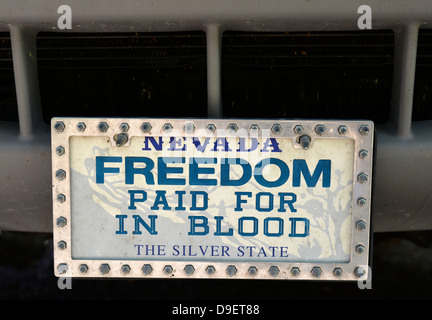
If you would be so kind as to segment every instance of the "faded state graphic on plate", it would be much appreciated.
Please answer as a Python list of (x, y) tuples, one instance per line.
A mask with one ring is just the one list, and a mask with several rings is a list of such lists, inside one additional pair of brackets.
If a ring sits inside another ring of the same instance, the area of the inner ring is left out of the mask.
[(70, 137), (72, 254), (72, 259), (100, 259), (216, 261), (348, 262), (350, 255), (354, 140), (350, 139), (315, 139), (311, 149), (294, 148), (292, 140), (287, 138), (254, 138), (132, 137), (129, 146), (117, 147), (112, 145), (108, 137), (74, 137)]

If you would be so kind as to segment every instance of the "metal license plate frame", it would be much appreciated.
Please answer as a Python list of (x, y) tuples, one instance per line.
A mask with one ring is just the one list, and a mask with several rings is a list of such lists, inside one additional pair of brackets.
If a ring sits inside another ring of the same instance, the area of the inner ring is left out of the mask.
[[(205, 278), (209, 279), (226, 278), (257, 279), (326, 280), (349, 281), (368, 279), (369, 263), (371, 228), (371, 213), (374, 125), (372, 121), (332, 120), (255, 120), (213, 119), (151, 119), (89, 118), (53, 118), (51, 123), (52, 133), (53, 212), (54, 272), (57, 277), (68, 276), (72, 277), (105, 278)], [(75, 221), (71, 217), (71, 137), (105, 137), (112, 148), (122, 148), (127, 151), (129, 142), (135, 137), (185, 137), (216, 137), (250, 137), (261, 135), (268, 138), (287, 139), (296, 148), (309, 148), (313, 150), (315, 142), (323, 139), (343, 141), (350, 140), (354, 145), (351, 198), (349, 202), (351, 218), (350, 227), (348, 260), (340, 262), (270, 260), (266, 261), (247, 259), (242, 260), (216, 259), (155, 259), (144, 257), (138, 259), (82, 258), (74, 258), (72, 254), (73, 246), (71, 236)], [(121, 133), (129, 139), (122, 141)]]

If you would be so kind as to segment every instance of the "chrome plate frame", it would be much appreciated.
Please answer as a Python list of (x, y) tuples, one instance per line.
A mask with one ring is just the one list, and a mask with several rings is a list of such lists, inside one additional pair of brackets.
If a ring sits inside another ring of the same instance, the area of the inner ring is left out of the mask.
[[(371, 229), (371, 201), (374, 124), (370, 121), (294, 120), (244, 120), (222, 119), (130, 119), (108, 118), (53, 118), (51, 123), (52, 133), (53, 211), (54, 273), (58, 277), (147, 278), (201, 278), (214, 279), (218, 278), (257, 279), (328, 280), (366, 280), (370, 271), (368, 267)], [(101, 136), (108, 137), (112, 146), (116, 147), (116, 141), (121, 133), (127, 133), (128, 140), (118, 148), (126, 148), (133, 137), (158, 136), (177, 136), (182, 137), (215, 136), (216, 131), (218, 136), (233, 137), (264, 134), (270, 137), (291, 139), (294, 148), (302, 148), (299, 137), (306, 136), (310, 137), (310, 148), (314, 148), (315, 139), (350, 139), (354, 141), (354, 159), (351, 206), (352, 211), (349, 261), (345, 262), (247, 261), (210, 260), (212, 261), (162, 260), (142, 259), (138, 260), (104, 259), (97, 258), (76, 259), (72, 258), (71, 237), (73, 222), (71, 218), (71, 190), (70, 145), (71, 137), (90, 137)]]

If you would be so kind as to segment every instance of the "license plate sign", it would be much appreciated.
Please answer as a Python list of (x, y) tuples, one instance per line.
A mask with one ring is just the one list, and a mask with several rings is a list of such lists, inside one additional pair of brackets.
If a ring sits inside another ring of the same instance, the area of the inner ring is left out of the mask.
[(55, 274), (77, 277), (168, 277), (211, 278), (359, 280), (367, 277), (369, 251), (373, 140), (373, 123), (369, 121), (297, 121), (189, 119), (124, 119), (54, 118), (52, 123), (53, 202)]

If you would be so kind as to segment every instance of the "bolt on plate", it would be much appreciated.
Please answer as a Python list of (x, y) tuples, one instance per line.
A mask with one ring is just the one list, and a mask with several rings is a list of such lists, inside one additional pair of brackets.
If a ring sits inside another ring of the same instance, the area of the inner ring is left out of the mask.
[(141, 126), (141, 130), (145, 133), (147, 133), (151, 131), (152, 127), (150, 123), (148, 122), (144, 122)]
[(364, 149), (363, 149), (359, 151), (359, 157), (362, 159), (366, 159), (368, 155), (368, 151)]
[(311, 144), (311, 138), (309, 136), (305, 135), (304, 135), (299, 138), (299, 142), (301, 146), (304, 150), (308, 150), (310, 148)]
[(84, 122), (79, 122), (76, 127), (78, 128), (76, 129), (80, 132), (83, 132), (86, 128), (86, 126)]
[(300, 269), (297, 267), (293, 267), (291, 270), (291, 274), (294, 276), (298, 276), (300, 273)]
[(119, 147), (120, 147), (126, 144), (128, 140), (128, 135), (125, 133), (121, 133), (115, 136), (116, 146)]
[(65, 127), (64, 123), (61, 121), (57, 121), (54, 126), (55, 131), (59, 133), (64, 131)]
[(193, 266), (194, 265), (186, 265), (184, 269), (184, 270), (186, 274), (187, 275), (189, 276), (193, 274), (195, 270)]
[(342, 269), (338, 267), (333, 270), (333, 274), (338, 277), (341, 277), (343, 273)]
[(312, 275), (317, 278), (319, 278), (320, 277), (322, 273), (322, 269), (321, 268), (316, 266), (317, 267), (313, 267), (311, 271)]
[(195, 130), (195, 125), (192, 123), (186, 123), (184, 127), (185, 132), (189, 134), (192, 134)]
[(227, 273), (230, 277), (234, 276), (237, 272), (237, 268), (233, 265), (229, 265), (227, 268)]
[(66, 178), (66, 172), (64, 170), (60, 169), (56, 171), (56, 175), (55, 175), (58, 180), (62, 180)]
[(362, 231), (366, 229), (366, 222), (362, 220), (361, 220), (357, 222), (356, 225), (356, 229), (360, 231)]
[(173, 126), (169, 123), (165, 123), (163, 126), (163, 131), (167, 132), (171, 132), (171, 131), (173, 128)]
[(57, 247), (61, 250), (62, 250), (66, 249), (67, 245), (65, 241), (60, 241), (57, 243)]
[(208, 129), (206, 130), (213, 132), (213, 134), (216, 130), (216, 126), (213, 124), (208, 124), (206, 128)]
[(164, 273), (167, 274), (171, 274), (173, 271), (173, 269), (171, 265), (166, 265), (163, 269)]
[(87, 273), (88, 269), (89, 269), (87, 265), (88, 264), (81, 264), (79, 267), (79, 271), (82, 273)]
[(280, 124), (274, 124), (271, 129), (272, 133), (275, 134), (280, 134), (282, 130), (282, 128)]
[(235, 133), (237, 132), (239, 128), (238, 128), (237, 124), (233, 123), (231, 123), (230, 125), (229, 123), (228, 130), (231, 133)]
[(151, 265), (147, 264), (144, 264), (142, 268), (142, 270), (145, 276), (146, 275), (147, 275), (151, 273), (153, 269), (152, 269)]
[(362, 184), (366, 183), (368, 181), (368, 177), (367, 173), (361, 172), (363, 173), (360, 173), (357, 177), (358, 182)]
[(370, 130), (368, 125), (361, 125), (359, 129), (359, 130), (362, 136), (363, 135), (368, 135)]
[(57, 227), (63, 227), (67, 225), (67, 219), (64, 217), (59, 217), (58, 219), (57, 217), (56, 223)]
[(294, 133), (298, 134), (302, 134), (304, 131), (303, 126), (301, 125), (295, 125), (293, 129)]
[(359, 278), (363, 277), (366, 273), (365, 269), (362, 267), (358, 267), (356, 268), (355, 268), (354, 272), (355, 276)]
[(209, 266), (206, 268), (206, 272), (210, 275), (214, 274), (216, 270), (215, 269), (213, 266)]
[(253, 276), (257, 274), (258, 272), (258, 271), (257, 267), (253, 266), (251, 266), (250, 268), (249, 266), (248, 273), (249, 275)]
[(127, 132), (129, 129), (129, 125), (126, 123), (122, 123), (120, 126), (121, 133), (122, 132)]
[(67, 264), (63, 263), (60, 263), (57, 268), (57, 272), (60, 274), (64, 274), (68, 271), (68, 267)]
[(101, 132), (105, 132), (107, 131), (109, 127), (107, 123), (105, 122), (100, 122), (98, 125), (98, 130)]
[(129, 265), (125, 264), (127, 265), (123, 265), (121, 268), (121, 271), (124, 275), (125, 274), (129, 273), (131, 269)]
[(269, 274), (273, 276), (274, 277), (276, 277), (279, 273), (280, 271), (278, 267), (276, 266), (271, 266), (269, 270)]
[(315, 127), (315, 131), (319, 136), (320, 134), (320, 136), (324, 134), (326, 130), (326, 128), (323, 124), (319, 124)]
[(100, 272), (102, 275), (105, 274), (109, 273), (110, 269), (109, 265), (107, 264), (101, 264), (100, 269), (99, 267)]
[(364, 207), (366, 205), (367, 201), (364, 197), (359, 197), (357, 200), (357, 205), (361, 207)]
[(344, 125), (340, 125), (342, 126), (339, 126), (338, 130), (339, 134), (344, 135), (348, 132), (348, 128)]
[(56, 153), (58, 156), (62, 156), (65, 152), (65, 151), (64, 147), (60, 146), (59, 146), (57, 147), (56, 148)]
[(253, 134), (257, 134), (260, 130), (260, 129), (259, 125), (255, 124), (252, 124), (250, 128), (250, 133)]
[(57, 198), (57, 202), (62, 203), (66, 201), (66, 196), (63, 194), (58, 194), (56, 200)]

